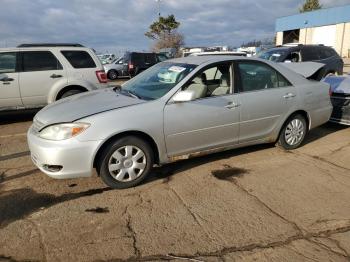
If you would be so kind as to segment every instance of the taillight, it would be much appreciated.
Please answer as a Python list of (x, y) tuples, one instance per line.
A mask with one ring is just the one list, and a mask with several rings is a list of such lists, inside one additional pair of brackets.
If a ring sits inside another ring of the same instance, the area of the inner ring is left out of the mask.
[(99, 82), (102, 83), (107, 83), (107, 76), (105, 72), (106, 71), (101, 70), (100, 71), (96, 71), (96, 75)]
[(132, 69), (134, 69), (134, 65), (130, 62), (129, 61), (128, 66), (129, 70)]

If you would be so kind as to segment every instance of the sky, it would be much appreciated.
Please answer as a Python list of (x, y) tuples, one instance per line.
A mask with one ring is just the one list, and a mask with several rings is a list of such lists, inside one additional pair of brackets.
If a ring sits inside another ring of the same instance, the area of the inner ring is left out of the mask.
[[(8, 47), (15, 46), (21, 43), (46, 42), (70, 42), (79, 43), (92, 48), (99, 52), (114, 52), (121, 55), (124, 51), (149, 51), (153, 43), (144, 36), (150, 24), (158, 18), (158, 3), (154, 0), (16, 0), (0, 0), (0, 47)], [(185, 37), (185, 46), (211, 46), (220, 45), (239, 46), (244, 42), (274, 37), (275, 19), (279, 17), (298, 13), (298, 9), (304, 1), (298, 0), (161, 0), (160, 9), (162, 17), (173, 13), (181, 24), (179, 30)], [(320, 0), (324, 7), (329, 7), (350, 4), (350, 0)]]

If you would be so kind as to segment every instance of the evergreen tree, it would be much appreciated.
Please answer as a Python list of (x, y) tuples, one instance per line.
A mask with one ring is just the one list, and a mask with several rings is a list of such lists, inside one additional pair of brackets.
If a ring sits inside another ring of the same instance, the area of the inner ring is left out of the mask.
[(300, 9), (299, 8), (300, 13), (316, 10), (321, 9), (322, 7), (322, 6), (319, 2), (319, 0), (306, 0), (305, 2)]

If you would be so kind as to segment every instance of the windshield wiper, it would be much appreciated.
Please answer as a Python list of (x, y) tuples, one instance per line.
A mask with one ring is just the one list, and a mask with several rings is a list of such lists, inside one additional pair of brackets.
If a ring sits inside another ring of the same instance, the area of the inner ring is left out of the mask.
[(142, 99), (141, 97), (134, 92), (129, 90), (121, 89), (120, 92), (126, 94), (131, 97), (137, 98), (138, 99)]

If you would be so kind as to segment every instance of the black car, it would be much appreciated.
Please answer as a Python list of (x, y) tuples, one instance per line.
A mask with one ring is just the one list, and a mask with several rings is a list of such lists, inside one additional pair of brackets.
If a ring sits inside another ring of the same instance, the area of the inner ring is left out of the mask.
[(319, 74), (319, 79), (330, 74), (334, 74), (343, 75), (343, 66), (344, 64), (342, 59), (333, 48), (321, 45), (302, 45), (300, 44), (295, 46), (282, 46), (273, 48), (262, 52), (258, 54), (258, 57), (264, 59), (276, 62), (307, 62), (311, 61), (325, 64), (325, 65)]
[(162, 54), (152, 53), (130, 52), (126, 52), (123, 57), (109, 64), (104, 65), (105, 71), (109, 79), (114, 80), (120, 77), (132, 77), (136, 75), (154, 65), (158, 63), (167, 59), (167, 57)]

